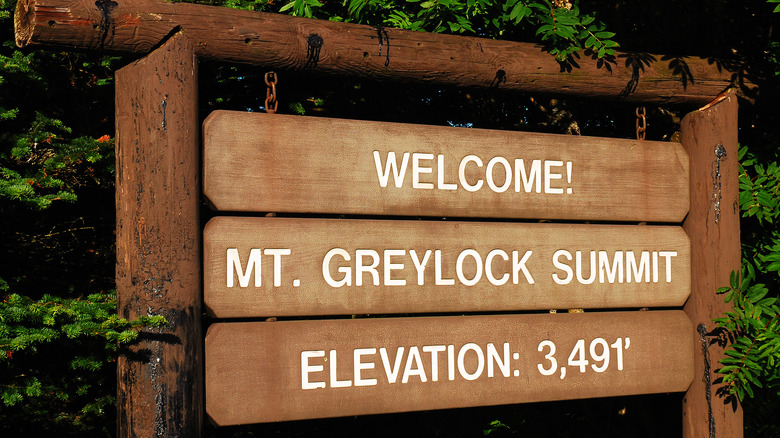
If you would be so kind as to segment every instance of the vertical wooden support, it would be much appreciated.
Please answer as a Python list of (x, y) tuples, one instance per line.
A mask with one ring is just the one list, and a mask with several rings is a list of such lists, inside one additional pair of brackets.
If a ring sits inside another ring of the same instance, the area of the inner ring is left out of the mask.
[[(720, 96), (709, 105), (684, 117), (681, 125), (682, 143), (690, 157), (690, 211), (683, 225), (691, 241), (692, 293), (684, 308), (697, 331), (694, 381), (683, 399), (683, 437), (688, 438), (741, 437), (743, 433), (742, 410), (738, 403), (730, 403), (717, 390), (715, 370), (720, 367), (718, 362), (723, 356), (723, 349), (712, 342), (713, 336), (707, 336), (715, 327), (712, 319), (721, 316), (731, 304), (725, 304), (722, 296), (716, 295), (717, 288), (729, 285), (730, 272), (740, 269), (741, 259), (738, 194), (738, 166), (737, 119), (738, 107), (736, 94), (730, 91)], [(702, 346), (702, 337), (706, 339), (707, 351)]]
[(130, 318), (145, 314), (164, 315), (170, 323), (161, 329), (144, 331), (140, 343), (118, 362), (118, 437), (195, 437), (200, 435), (202, 412), (202, 344), (200, 322), (201, 279), (199, 213), (198, 209), (200, 194), (197, 94), (197, 61), (192, 44), (179, 32), (149, 55), (116, 72), (117, 192), (117, 280), (118, 308), (120, 316)]

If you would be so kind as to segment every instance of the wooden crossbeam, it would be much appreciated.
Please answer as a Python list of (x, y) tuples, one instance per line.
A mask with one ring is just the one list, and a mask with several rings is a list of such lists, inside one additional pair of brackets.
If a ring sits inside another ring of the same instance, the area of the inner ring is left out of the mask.
[(419, 32), (303, 18), (201, 5), (150, 0), (119, 2), (108, 0), (18, 0), (15, 16), (15, 38), (18, 46), (41, 45), (69, 50), (102, 50), (143, 55), (155, 48), (168, 36), (179, 29), (193, 42), (198, 58), (252, 64), (275, 69), (304, 71), (385, 80), (409, 81), (451, 86), (493, 88), (539, 93), (574, 95), (585, 98), (620, 99), (662, 104), (706, 104), (742, 76), (712, 59), (693, 57), (667, 57), (642, 53), (618, 53), (613, 62), (599, 67), (596, 61), (583, 52), (575, 65), (563, 65), (535, 44)]

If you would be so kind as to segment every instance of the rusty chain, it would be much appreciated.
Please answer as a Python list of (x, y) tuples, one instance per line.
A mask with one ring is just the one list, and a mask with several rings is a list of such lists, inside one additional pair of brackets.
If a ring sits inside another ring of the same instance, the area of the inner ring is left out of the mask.
[(265, 84), (267, 85), (267, 89), (265, 105), (266, 113), (273, 114), (277, 112), (278, 104), (276, 88), (277, 80), (277, 76), (275, 72), (271, 71), (265, 74)]
[(647, 128), (646, 113), (646, 107), (637, 107), (636, 112), (637, 119), (636, 122), (636, 132), (637, 140), (645, 140), (645, 136)]

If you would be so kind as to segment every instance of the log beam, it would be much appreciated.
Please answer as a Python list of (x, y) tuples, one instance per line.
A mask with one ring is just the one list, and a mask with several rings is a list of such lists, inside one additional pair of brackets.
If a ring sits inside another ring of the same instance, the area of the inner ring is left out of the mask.
[(274, 69), (316, 72), (382, 80), (400, 80), (449, 86), (495, 88), (538, 93), (575, 95), (584, 98), (618, 99), (659, 104), (706, 104), (742, 75), (723, 69), (715, 60), (695, 57), (672, 58), (649, 54), (618, 53), (613, 63), (600, 67), (588, 55), (582, 54), (577, 65), (562, 65), (535, 44), (409, 31), (319, 20), (201, 5), (150, 0), (18, 0), (15, 15), (15, 38), (18, 46), (39, 45), (68, 50), (101, 50), (142, 55), (149, 52), (180, 28), (193, 43), (199, 58), (257, 65)]

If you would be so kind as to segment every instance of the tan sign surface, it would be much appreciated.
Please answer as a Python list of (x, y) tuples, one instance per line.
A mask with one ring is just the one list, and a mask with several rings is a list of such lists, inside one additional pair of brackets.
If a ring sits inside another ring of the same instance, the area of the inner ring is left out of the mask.
[(360, 319), (213, 324), (209, 329), (205, 343), (206, 410), (218, 425), (223, 425), (487, 405), (640, 394), (685, 391), (693, 379), (694, 329), (682, 311), (638, 311), (609, 313), (508, 315), (445, 317)]
[(675, 143), (415, 125), (223, 111), (215, 111), (204, 123), (204, 194), (216, 209), (226, 211), (283, 212), (468, 217), (539, 218), (546, 219), (681, 222), (689, 209), (688, 158), (680, 144)]
[(681, 306), (690, 292), (690, 242), (680, 227), (653, 226), (495, 223), (476, 222), (219, 217), (210, 220), (204, 231), (204, 297), (207, 308), (215, 316), (224, 318), (265, 316), (410, 313), (583, 308), (616, 308)]

